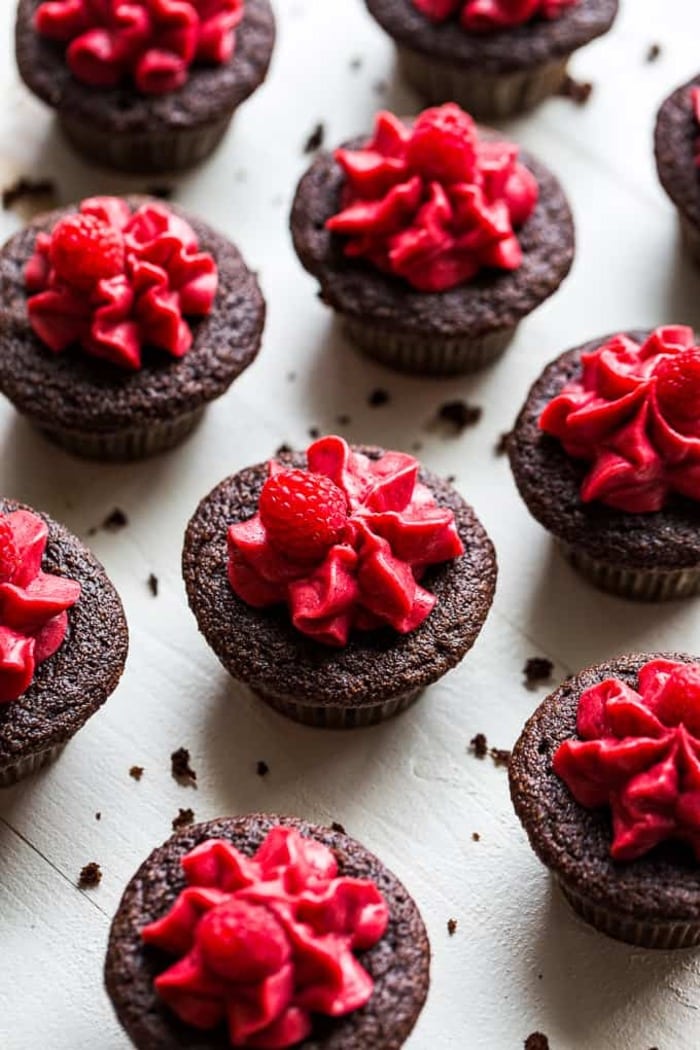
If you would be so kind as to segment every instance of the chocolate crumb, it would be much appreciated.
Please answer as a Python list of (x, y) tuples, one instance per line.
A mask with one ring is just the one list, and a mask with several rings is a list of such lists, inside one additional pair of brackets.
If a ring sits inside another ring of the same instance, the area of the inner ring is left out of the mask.
[(494, 764), (497, 768), (502, 767), (506, 767), (507, 769), (511, 756), (511, 751), (507, 749), (501, 749), (493, 747), (489, 750), (489, 754)]
[(172, 827), (174, 831), (176, 831), (189, 826), (194, 822), (194, 811), (190, 808), (179, 808), (178, 814), (172, 821)]
[(447, 923), (447, 928), (449, 936), (452, 937), (456, 933), (458, 925), (457, 920), (450, 918)]
[(175, 187), (171, 185), (159, 184), (148, 186), (147, 191), (148, 195), (167, 201), (172, 199), (175, 193)]
[(95, 813), (95, 819), (98, 821), (100, 821), (102, 815), (100, 811), (99, 811)]
[(159, 579), (155, 574), (151, 573), (148, 578), (147, 583), (149, 589), (151, 594), (154, 598), (158, 596), (159, 586)]
[(94, 888), (99, 884), (102, 878), (102, 872), (100, 866), (95, 862), (89, 862), (80, 871), (78, 882), (78, 888), (83, 889)]
[(660, 43), (652, 43), (649, 47), (646, 54), (646, 62), (651, 63), (655, 62), (660, 57), (662, 50)]
[(284, 454), (292, 453), (293, 449), (289, 444), (285, 442), (278, 446), (276, 450), (275, 455), (279, 457)]
[(24, 200), (48, 196), (55, 197), (56, 191), (56, 186), (53, 180), (49, 179), (33, 180), (23, 176), (2, 190), (2, 206), (4, 210), (9, 210), (16, 204)]
[(350, 60), (349, 67), (352, 72), (358, 72), (362, 68), (363, 62), (363, 58), (360, 56), (355, 56)]
[(531, 657), (526, 662), (523, 668), (523, 673), (526, 687), (531, 689), (536, 687), (538, 684), (551, 680), (554, 665), (551, 660), (543, 657)]
[(469, 747), (470, 752), (473, 753), (476, 758), (482, 759), (486, 756), (488, 749), (487, 738), (483, 733), (479, 733), (474, 736), (470, 742)]
[(320, 428), (316, 426), (311, 426), (313, 427), (308, 428), (308, 434), (313, 440), (317, 440), (321, 435)]
[(134, 765), (130, 768), (129, 773), (130, 777), (137, 781), (140, 781), (143, 775), (144, 767)]
[(494, 447), (495, 456), (502, 456), (506, 454), (508, 450), (508, 446), (511, 435), (511, 431), (507, 431), (501, 433)]
[(386, 404), (390, 401), (390, 393), (386, 390), (381, 388), (377, 388), (369, 394), (367, 401), (370, 407), (380, 407)]
[(345, 826), (340, 823), (335, 821), (331, 825), (332, 830), (340, 834), (346, 834)]
[(127, 526), (129, 520), (127, 514), (121, 508), (117, 507), (102, 521), (101, 528), (107, 531), (116, 532)]
[(579, 81), (567, 74), (558, 92), (559, 95), (570, 99), (577, 105), (581, 106), (587, 103), (593, 91), (593, 83), (585, 81)]
[(321, 148), (323, 144), (325, 136), (325, 127), (323, 122), (318, 122), (304, 144), (303, 151), (306, 155), (315, 152)]
[(447, 475), (445, 480), (449, 484), (453, 484), (457, 481), (457, 476), (454, 474), (449, 474), (451, 475)]
[(269, 772), (269, 765), (263, 760), (257, 761), (256, 769), (257, 775), (261, 777), (265, 777)]
[(171, 771), (173, 778), (184, 786), (191, 786), (196, 787), (197, 773), (190, 767), (190, 753), (186, 748), (182, 747), (171, 753)]
[(480, 837), (480, 833), (476, 832), (473, 832), (471, 838), (472, 836), (472, 841), (476, 842), (480, 841), (481, 835)]
[(549, 1042), (547, 1037), (543, 1034), (539, 1032), (532, 1032), (526, 1039), (524, 1043), (524, 1050), (549, 1050)]
[(337, 417), (336, 422), (341, 426), (347, 426), (351, 424), (351, 417), (346, 414), (342, 414)]
[(479, 406), (470, 404), (463, 400), (453, 400), (442, 404), (439, 408), (436, 417), (438, 422), (449, 425), (455, 434), (460, 434), (465, 429), (478, 423), (483, 415), (483, 409)]

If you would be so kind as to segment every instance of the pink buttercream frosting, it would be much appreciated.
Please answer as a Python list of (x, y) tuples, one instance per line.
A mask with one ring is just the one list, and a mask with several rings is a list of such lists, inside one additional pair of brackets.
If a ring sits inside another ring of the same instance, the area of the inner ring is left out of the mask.
[(431, 20), (437, 22), (441, 22), (457, 16), (463, 27), (470, 32), (488, 32), (516, 27), (539, 18), (550, 20), (557, 19), (568, 9), (577, 4), (580, 0), (412, 0), (413, 5)]

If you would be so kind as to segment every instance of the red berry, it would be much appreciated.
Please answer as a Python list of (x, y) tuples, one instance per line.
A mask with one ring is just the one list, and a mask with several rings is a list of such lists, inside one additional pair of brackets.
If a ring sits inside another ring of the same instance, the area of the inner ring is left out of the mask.
[(230, 898), (231, 900), (211, 910), (201, 919), (196, 932), (197, 943), (207, 967), (216, 975), (234, 982), (250, 983), (260, 981), (279, 971), (292, 953), (283, 929), (272, 913), (262, 906)]
[(670, 417), (685, 421), (700, 421), (700, 349), (689, 349), (663, 359), (656, 369), (658, 398), (661, 408)]
[(263, 487), (259, 505), (260, 516), (270, 541), (279, 551), (295, 561), (320, 561), (332, 546), (342, 540), (347, 522), (347, 501), (344, 492), (326, 476), (292, 468), (270, 477)]
[(453, 102), (440, 107), (425, 110), (416, 120), (411, 138), (407, 147), (407, 158), (410, 168), (427, 180), (437, 180), (444, 183), (467, 182), (473, 180), (476, 163), (476, 128), (473, 119)]
[(5, 519), (0, 518), (0, 582), (6, 582), (10, 581), (19, 564), (19, 554), (14, 540), (12, 531), (9, 525)]
[(93, 215), (75, 214), (62, 219), (55, 227), (51, 236), (50, 258), (57, 275), (69, 284), (86, 287), (96, 284), (99, 280), (115, 276), (123, 271), (125, 262), (124, 243), (122, 233)]

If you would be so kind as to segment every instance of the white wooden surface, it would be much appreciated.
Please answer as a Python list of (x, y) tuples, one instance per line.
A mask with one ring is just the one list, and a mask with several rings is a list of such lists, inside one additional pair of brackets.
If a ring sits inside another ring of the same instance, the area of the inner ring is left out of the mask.
[[(529, 384), (545, 362), (567, 346), (608, 330), (667, 322), (700, 323), (699, 278), (679, 252), (673, 211), (657, 185), (651, 151), (652, 116), (662, 97), (699, 67), (700, 9), (694, 0), (626, 0), (614, 33), (575, 58), (575, 73), (596, 83), (585, 109), (559, 98), (509, 129), (558, 172), (571, 196), (578, 224), (578, 252), (574, 272), (558, 295), (523, 324), (515, 346), (494, 369), (476, 378), (442, 383), (399, 378), (355, 356), (338, 334), (293, 254), (285, 226), (294, 183), (306, 164), (301, 145), (320, 119), (331, 143), (368, 128), (378, 105), (410, 112), (418, 103), (395, 79), (391, 47), (357, 0), (277, 0), (280, 41), (269, 82), (245, 108), (223, 149), (201, 170), (177, 181), (177, 199), (234, 237), (260, 274), (270, 309), (262, 357), (210, 412), (204, 426), (185, 447), (154, 461), (126, 468), (84, 464), (42, 442), (5, 404), (0, 405), (0, 491), (46, 509), (82, 536), (117, 504), (129, 514), (129, 526), (117, 534), (99, 533), (90, 541), (122, 594), (131, 626), (131, 654), (121, 687), (52, 769), (0, 795), (0, 1049), (5, 1050), (124, 1050), (126, 1044), (102, 988), (101, 969), (108, 924), (124, 885), (142, 858), (166, 837), (179, 807), (191, 806), (199, 819), (260, 809), (340, 821), (405, 879), (428, 921), (435, 955), (430, 1000), (408, 1045), (411, 1050), (516, 1050), (534, 1029), (548, 1034), (552, 1050), (692, 1050), (700, 1045), (700, 954), (692, 952), (653, 954), (608, 941), (573, 919), (532, 854), (509, 805), (506, 772), (467, 754), (470, 737), (484, 731), (493, 745), (508, 748), (545, 690), (525, 691), (520, 669), (530, 654), (554, 658), (557, 675), (626, 650), (669, 647), (700, 651), (698, 602), (646, 608), (595, 593), (562, 564), (515, 494), (506, 462), (492, 454), (499, 433), (509, 428)], [(498, 547), (500, 578), (496, 602), (482, 637), (465, 662), (408, 714), (381, 727), (343, 735), (298, 727), (268, 711), (231, 683), (201, 639), (186, 605), (179, 570), (182, 530), (198, 499), (226, 474), (268, 456), (282, 440), (304, 445), (309, 425), (331, 432), (343, 412), (353, 417), (347, 436), (407, 449), (420, 439), (426, 464), (450, 474), (483, 518)], [(5, 0), (0, 17), (0, 183), (22, 174), (57, 178), (61, 200), (146, 187), (150, 180), (123, 180), (81, 165), (57, 136), (49, 115), (18, 83), (11, 54), (11, 2)], [(439, 403), (459, 395), (485, 406), (481, 423), (457, 439), (424, 429)], [(200, 776), (198, 790), (180, 788), (169, 775), (169, 754), (184, 744)], [(84, 893), (74, 887), (81, 866), (92, 859), (105, 871), (100, 888)], [(391, 391), (390, 405), (368, 409), (366, 395), (378, 385)], [(10, 234), (21, 218), (0, 214), (1, 234)], [(644, 62), (653, 41), (664, 48), (656, 64)], [(155, 600), (145, 584), (151, 571), (161, 580)], [(127, 775), (132, 763), (146, 768), (140, 784)], [(255, 774), (260, 758), (271, 767), (265, 780)], [(458, 919), (458, 933), (448, 938), (447, 919)]]

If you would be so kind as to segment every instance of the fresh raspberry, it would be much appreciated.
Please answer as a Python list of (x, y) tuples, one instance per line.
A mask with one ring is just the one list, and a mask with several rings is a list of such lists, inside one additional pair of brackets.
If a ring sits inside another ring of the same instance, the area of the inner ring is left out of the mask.
[(248, 983), (260, 981), (279, 971), (291, 956), (291, 950), (282, 928), (272, 913), (266, 907), (233, 899), (211, 910), (201, 919), (196, 932), (197, 944), (209, 969), (218, 976), (231, 981)]
[(342, 540), (347, 522), (347, 502), (344, 492), (326, 476), (291, 468), (268, 479), (262, 490), (259, 506), (260, 517), (272, 545), (292, 559), (305, 562), (321, 560), (332, 546)]
[(9, 525), (5, 519), (0, 518), (0, 582), (6, 582), (10, 581), (19, 564), (19, 554), (14, 540), (12, 531)]
[(700, 422), (700, 349), (689, 349), (663, 359), (656, 369), (658, 398), (661, 407), (669, 417), (689, 422), (693, 421)]
[(92, 215), (76, 214), (62, 219), (53, 230), (50, 249), (50, 258), (57, 275), (69, 284), (84, 288), (91, 287), (100, 280), (115, 276), (123, 271), (125, 260), (124, 242), (121, 232)]
[(407, 146), (407, 158), (410, 168), (425, 179), (448, 183), (473, 181), (476, 164), (476, 128), (473, 119), (453, 102), (439, 107), (425, 110), (416, 120), (411, 138)]

